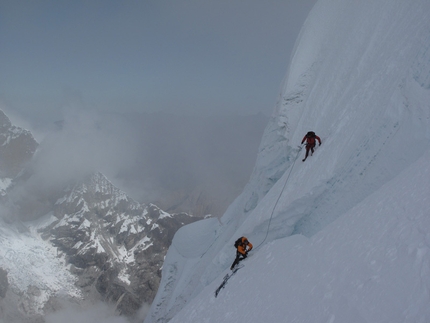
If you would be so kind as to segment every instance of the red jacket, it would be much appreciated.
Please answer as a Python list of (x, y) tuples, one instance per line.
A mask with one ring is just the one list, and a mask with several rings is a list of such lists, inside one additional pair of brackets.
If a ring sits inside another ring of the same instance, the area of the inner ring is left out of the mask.
[(301, 144), (303, 144), (306, 139), (306, 145), (313, 146), (315, 146), (316, 142), (317, 139), (318, 141), (321, 146), (321, 141), (320, 137), (319, 137), (315, 135), (315, 137), (308, 137), (305, 135), (302, 140)]

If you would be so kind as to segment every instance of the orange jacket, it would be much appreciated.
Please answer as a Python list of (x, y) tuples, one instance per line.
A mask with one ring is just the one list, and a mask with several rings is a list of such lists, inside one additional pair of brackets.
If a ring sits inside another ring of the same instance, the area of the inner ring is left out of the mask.
[(237, 251), (242, 254), (244, 255), (248, 251), (252, 250), (253, 246), (247, 239), (246, 237), (242, 237), (242, 241), (237, 248)]

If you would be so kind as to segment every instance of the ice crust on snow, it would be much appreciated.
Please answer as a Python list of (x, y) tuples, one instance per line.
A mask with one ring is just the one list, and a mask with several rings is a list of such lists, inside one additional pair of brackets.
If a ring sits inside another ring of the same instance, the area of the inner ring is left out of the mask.
[(34, 307), (42, 314), (42, 310), (45, 303), (50, 297), (62, 292), (63, 290), (67, 290), (68, 295), (75, 297), (81, 297), (81, 293), (74, 285), (76, 277), (64, 269), (65, 265), (65, 261), (63, 257), (59, 257), (58, 250), (48, 242), (46, 242), (39, 237), (36, 231), (38, 227), (48, 225), (56, 219), (52, 215), (48, 215), (34, 222), (33, 222), (28, 233), (23, 233), (17, 232), (12, 228), (3, 223), (0, 227), (0, 266), (8, 271), (8, 278), (10, 285), (17, 289), (18, 294), (27, 291), (32, 285), (40, 291), (41, 295), (33, 300), (39, 304)]
[[(145, 322), (165, 322), (171, 318), (173, 322), (263, 322), (429, 322), (429, 292), (430, 202), (430, 152), (430, 1), (383, 0), (379, 1), (319, 0), (311, 11), (299, 35), (278, 103), (263, 136), (255, 168), (247, 187), (228, 209), (219, 223), (209, 222), (194, 228), (202, 231), (200, 237), (189, 225), (177, 232), (164, 264), (160, 288)], [(256, 248), (239, 275), (234, 277), (220, 298), (214, 299), (213, 292), (234, 260), (233, 240), (245, 234)], [(298, 148), (304, 134), (313, 129), (321, 138), (323, 143), (305, 163), (300, 162), (304, 152)]]

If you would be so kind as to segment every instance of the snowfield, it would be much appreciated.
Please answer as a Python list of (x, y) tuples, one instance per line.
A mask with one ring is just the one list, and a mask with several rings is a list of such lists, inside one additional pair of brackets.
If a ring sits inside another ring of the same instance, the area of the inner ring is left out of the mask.
[(172, 319), (170, 323), (237, 322), (346, 322), (350, 323), (373, 322), (430, 322), (430, 230), (430, 170), (430, 151), (394, 179), (328, 226), (310, 238), (298, 234), (268, 243), (244, 262), (245, 266), (232, 277), (216, 299), (213, 294), (221, 279), (215, 281), (204, 289), (187, 307)]
[[(247, 185), (221, 218), (208, 218), (182, 227), (175, 235), (162, 267), (162, 281), (144, 323), (235, 323), (239, 322), (256, 323), (430, 323), (430, 0), (318, 0), (308, 17), (298, 37), (278, 101), (262, 139), (255, 167)], [(43, 218), (21, 226), (17, 221), (11, 229), (7, 223), (0, 225), (0, 266), (8, 271), (9, 289), (19, 301), (18, 306), (42, 314), (45, 303), (52, 295), (82, 298), (61, 252), (41, 239), (37, 229), (53, 223), (54, 217), (49, 214)], [(128, 199), (126, 194), (93, 181), (96, 192), (106, 196), (116, 192), (115, 197), (102, 199), (99, 205), (109, 216), (115, 214), (120, 233), (132, 238), (145, 230), (145, 222), (150, 231), (161, 227), (159, 219), (169, 220), (169, 213), (143, 210), (142, 221), (131, 221), (118, 205)], [(137, 237), (132, 249), (115, 245), (113, 236), (98, 238), (93, 231), (87, 247), (103, 250), (123, 265), (155, 258), (135, 255), (153, 245), (154, 239)], [(73, 307), (46, 316), (46, 322), (126, 322), (126, 317), (116, 317), (104, 304), (84, 310)], [(215, 298), (215, 291), (227, 273), (235, 257), (234, 241), (244, 234), (255, 247), (243, 265)], [(91, 225), (92, 218), (78, 221), (89, 209), (86, 199), (81, 199), (82, 210), (64, 216), (57, 226), (79, 224), (83, 230)], [(323, 141), (306, 161), (302, 162), (305, 151), (300, 145), (303, 136), (312, 129)], [(148, 283), (147, 279), (130, 275), (130, 270), (121, 269), (117, 279), (128, 284)], [(12, 180), (4, 178), (0, 180), (0, 197), (4, 196)], [(56, 205), (75, 201), (74, 194), (59, 200)], [(84, 252), (82, 243), (73, 241), (72, 248)], [(130, 202), (130, 211), (140, 210), (139, 204)], [(164, 257), (159, 254), (158, 267)], [(147, 311), (143, 305), (140, 314)]]
[(10, 285), (18, 288), (14, 292), (21, 295), (23, 291), (29, 291), (33, 285), (41, 292), (34, 296), (29, 292), (21, 296), (24, 301), (32, 303), (32, 308), (37, 308), (41, 315), (43, 307), (50, 296), (65, 294), (78, 298), (82, 297), (81, 293), (74, 285), (76, 278), (69, 271), (64, 270), (65, 264), (65, 260), (55, 247), (41, 239), (36, 231), (39, 226), (47, 226), (52, 218), (49, 215), (37, 221), (32, 223), (31, 229), (28, 233), (17, 232), (5, 225), (0, 227), (0, 266), (8, 271), (8, 278)]
[[(218, 223), (206, 223), (199, 235), (189, 227), (182, 228), (174, 239), (163, 266), (162, 282), (145, 323), (176, 322), (320, 322), (329, 323), (430, 322), (430, 79), (430, 2), (426, 0), (407, 1), (399, 0), (319, 0), (310, 13), (300, 33), (275, 111), (264, 133), (254, 171), (244, 191), (233, 203)], [(215, 299), (214, 292), (236, 256), (232, 242), (242, 235), (246, 235), (255, 247), (252, 255)], [(323, 141), (313, 155), (303, 162), (304, 150), (298, 147), (304, 135), (312, 129)]]

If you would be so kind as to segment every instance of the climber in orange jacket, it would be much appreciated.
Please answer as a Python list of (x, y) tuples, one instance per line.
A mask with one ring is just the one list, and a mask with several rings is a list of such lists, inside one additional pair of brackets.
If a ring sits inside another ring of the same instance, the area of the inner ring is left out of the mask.
[(302, 145), (305, 141), (306, 139), (306, 152), (305, 157), (302, 161), (304, 162), (307, 158), (309, 153), (309, 150), (311, 150), (311, 156), (314, 152), (314, 148), (316, 144), (316, 140), (318, 140), (320, 146), (321, 144), (321, 139), (313, 131), (309, 131), (304, 137), (301, 142)]
[(246, 237), (242, 237), (235, 241), (235, 246), (237, 249), (236, 257), (233, 263), (230, 268), (231, 270), (242, 260), (246, 258), (247, 258), (247, 253), (252, 250), (253, 246), (248, 240)]

